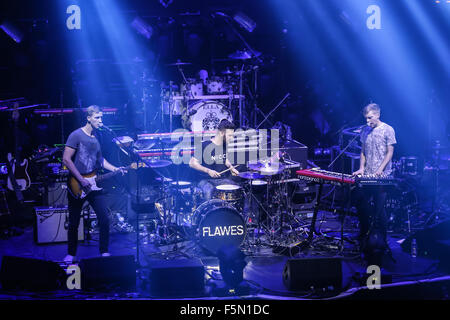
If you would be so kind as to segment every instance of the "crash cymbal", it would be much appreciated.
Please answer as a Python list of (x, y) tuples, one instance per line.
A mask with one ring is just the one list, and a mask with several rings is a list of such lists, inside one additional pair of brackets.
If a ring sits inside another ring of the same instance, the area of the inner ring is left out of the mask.
[(263, 175), (275, 175), (280, 173), (284, 170), (284, 166), (282, 165), (275, 165), (268, 167), (264, 167), (259, 170), (259, 172)]
[(239, 50), (229, 55), (228, 57), (235, 60), (244, 60), (251, 59), (257, 57), (258, 57), (262, 54), (261, 53), (256, 51), (250, 52), (246, 50)]
[(242, 172), (237, 175), (240, 177), (246, 179), (254, 180), (255, 179), (262, 179), (265, 177), (263, 176), (257, 172)]
[(185, 62), (181, 62), (179, 59), (177, 62), (169, 64), (166, 65), (171, 66), (177, 66), (186, 65), (190, 65), (193, 63)]

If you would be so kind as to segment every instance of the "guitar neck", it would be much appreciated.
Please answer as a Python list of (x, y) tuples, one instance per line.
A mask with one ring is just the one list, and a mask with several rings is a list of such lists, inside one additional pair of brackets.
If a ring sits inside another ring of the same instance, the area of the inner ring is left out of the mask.
[[(102, 182), (100, 181), (108, 179), (120, 173), (122, 172), (119, 170), (116, 171), (107, 173), (96, 177), (96, 182)], [(126, 170), (128, 169), (132, 166), (129, 166), (124, 169)]]

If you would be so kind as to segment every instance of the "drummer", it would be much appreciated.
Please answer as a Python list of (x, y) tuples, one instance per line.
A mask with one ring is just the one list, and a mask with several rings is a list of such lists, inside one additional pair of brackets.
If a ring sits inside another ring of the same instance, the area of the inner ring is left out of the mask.
[(190, 159), (189, 166), (194, 169), (200, 172), (201, 176), (201, 180), (198, 184), (198, 188), (202, 190), (204, 199), (209, 200), (212, 198), (213, 192), (216, 186), (226, 184), (237, 184), (231, 179), (231, 175), (236, 176), (240, 173), (236, 168), (232, 166), (230, 162), (227, 158), (226, 145), (233, 140), (235, 125), (226, 119), (223, 119), (218, 126), (215, 136), (209, 140), (205, 141), (200, 145), (195, 147), (194, 156)]

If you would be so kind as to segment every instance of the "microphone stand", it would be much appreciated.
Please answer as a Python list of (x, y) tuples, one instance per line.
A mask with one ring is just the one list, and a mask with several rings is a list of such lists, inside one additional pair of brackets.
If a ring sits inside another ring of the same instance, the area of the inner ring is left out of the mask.
[[(152, 167), (150, 163), (145, 160), (132, 148), (128, 148), (128, 152), (129, 153), (125, 152), (127, 147), (122, 144), (119, 140), (113, 130), (105, 126), (99, 127), (105, 129), (114, 137), (113, 141), (118, 142), (121, 150), (131, 159), (131, 161), (135, 160), (137, 163), (137, 171), (139, 168), (139, 164), (142, 163), (146, 164), (150, 168), (160, 176), (164, 187), (165, 177)], [(136, 264), (139, 269), (141, 267), (140, 260), (140, 255), (139, 251), (140, 251), (139, 245), (140, 241), (139, 236), (139, 211), (136, 214)], [(136, 203), (139, 208), (140, 202), (140, 179), (138, 174), (136, 180)]]
[[(340, 252), (342, 252), (344, 248), (344, 225), (345, 217), (349, 214), (350, 210), (351, 202), (351, 187), (349, 184), (347, 191), (347, 203), (346, 210), (343, 210), (343, 215), (341, 219), (341, 230)], [(331, 162), (327, 168), (330, 169), (337, 160), (341, 158), (341, 164), (342, 184), (344, 187), (344, 159), (342, 156), (345, 152), (353, 143), (361, 135), (357, 134), (350, 141), (334, 160)], [(343, 128), (339, 131), (340, 139), (340, 150), (343, 145)], [(365, 125), (360, 127), (361, 129), (365, 127)]]

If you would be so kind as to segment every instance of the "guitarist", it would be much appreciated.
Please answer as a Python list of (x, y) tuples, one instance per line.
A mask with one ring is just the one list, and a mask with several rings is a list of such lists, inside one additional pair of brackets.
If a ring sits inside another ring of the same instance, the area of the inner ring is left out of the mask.
[[(103, 126), (102, 119), (103, 114), (99, 106), (93, 105), (87, 108), (87, 123), (82, 127), (72, 132), (68, 138), (63, 155), (63, 162), (69, 170), (71, 175), (77, 180), (83, 189), (89, 189), (91, 183), (82, 176), (96, 171), (101, 168), (111, 171), (115, 171), (120, 170), (123, 175), (126, 170), (114, 166), (102, 157), (100, 145), (95, 135), (96, 130)], [(111, 256), (108, 252), (109, 240), (109, 222), (106, 198), (102, 191), (91, 191), (85, 198), (80, 199), (68, 192), (68, 206), (69, 214), (68, 237), (68, 255), (64, 258), (64, 262), (71, 264), (75, 258), (77, 250), (78, 232), (78, 228), (81, 216), (81, 210), (86, 199), (94, 210), (98, 218), (100, 233), (100, 254), (103, 256)]]

